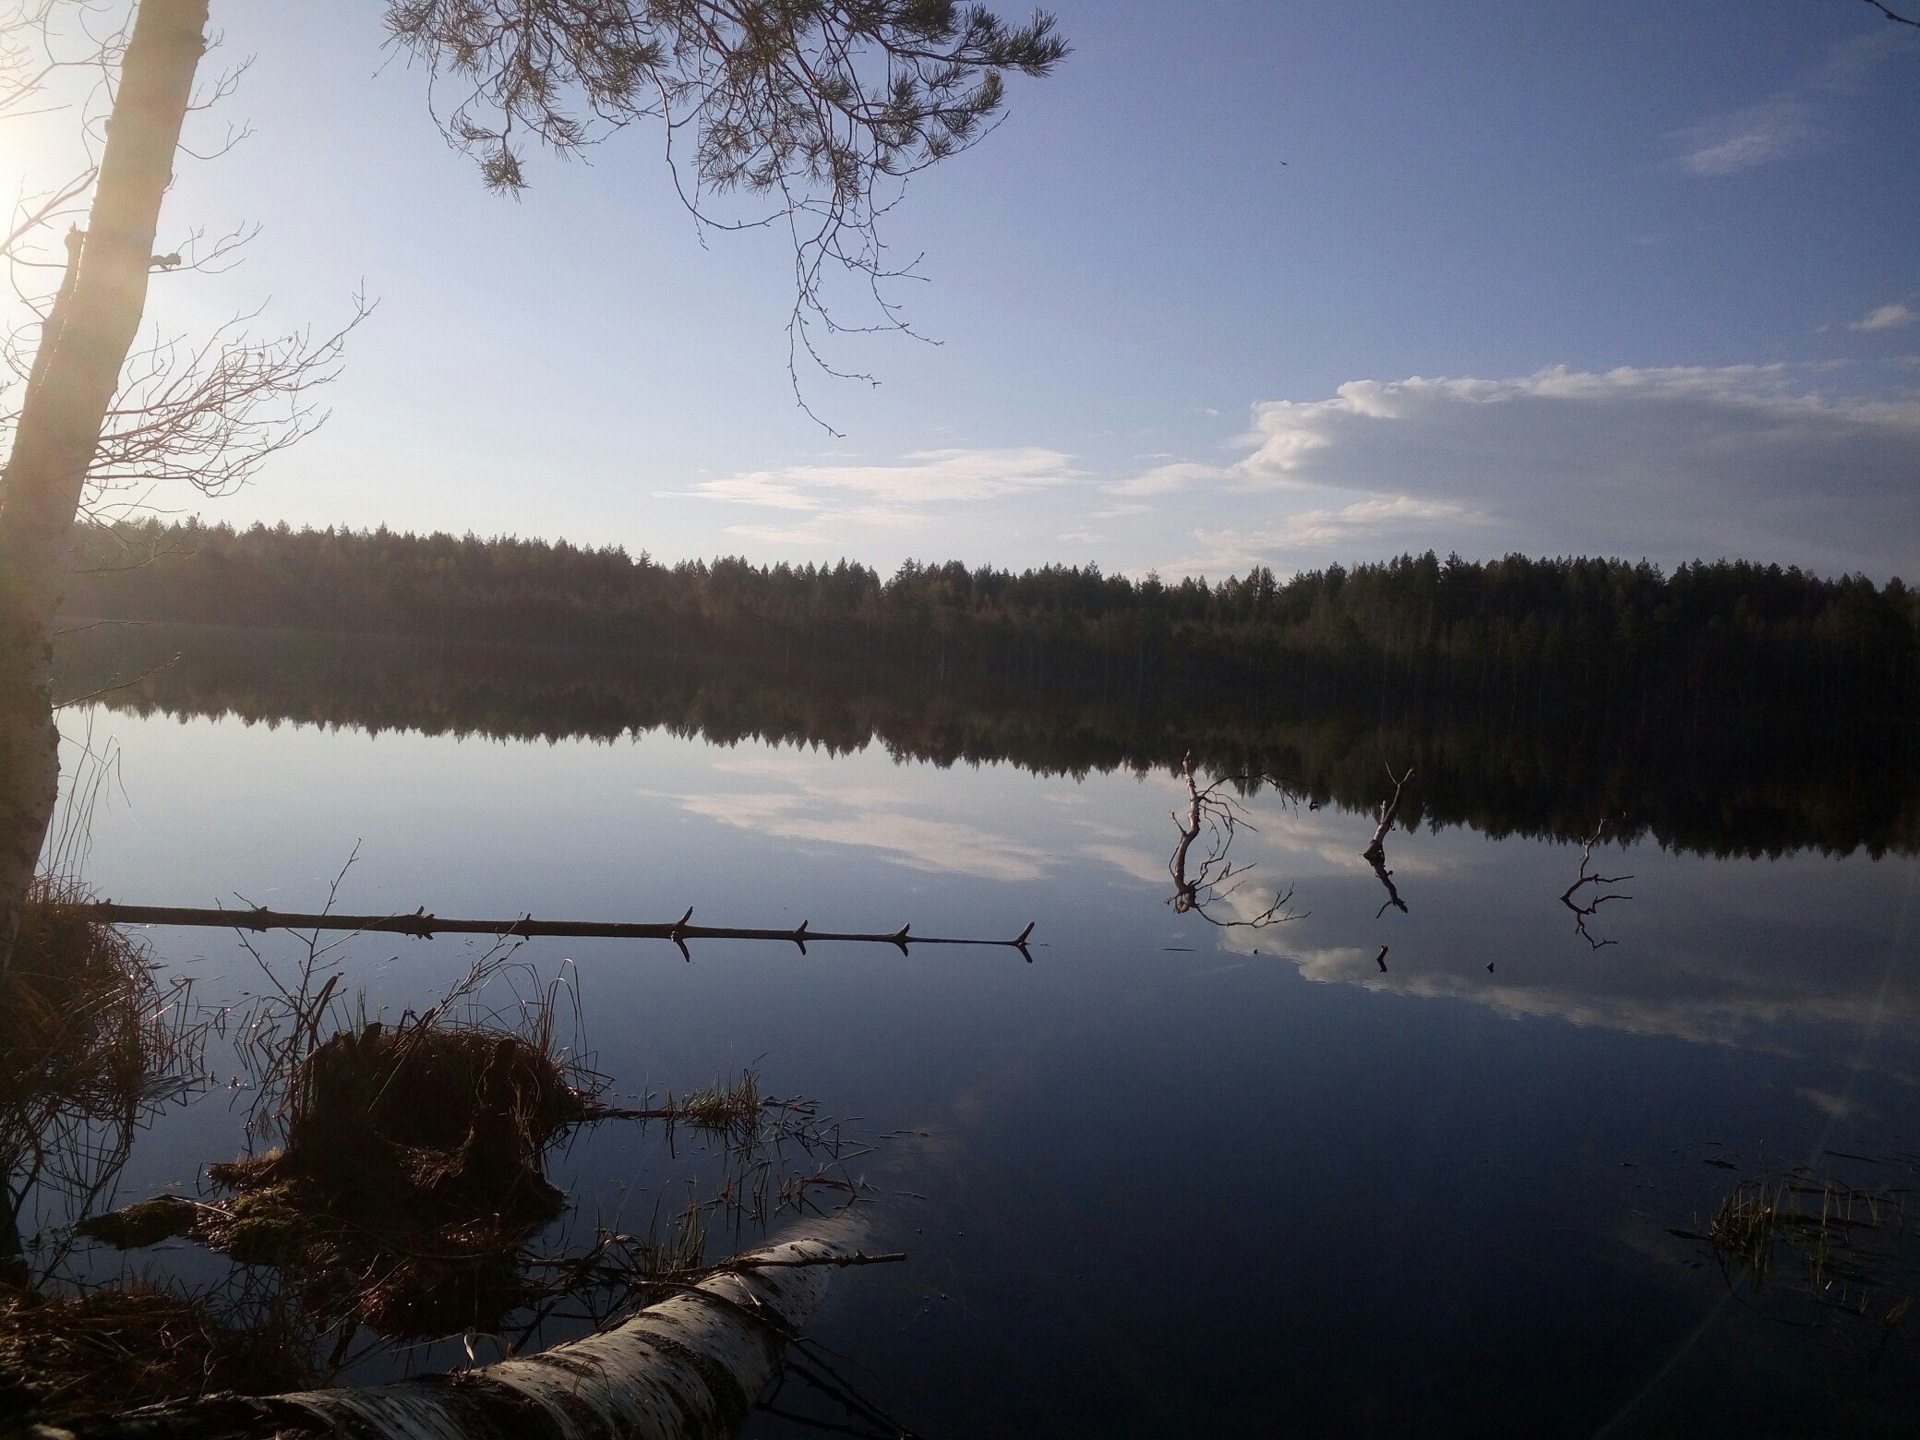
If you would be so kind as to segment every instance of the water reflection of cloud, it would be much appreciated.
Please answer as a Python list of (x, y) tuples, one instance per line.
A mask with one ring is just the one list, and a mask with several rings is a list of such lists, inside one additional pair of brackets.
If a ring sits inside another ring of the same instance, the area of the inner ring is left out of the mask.
[[(1462, 831), (1394, 833), (1387, 851), (1414, 913), (1379, 917), (1380, 889), (1358, 853), (1372, 828), (1367, 815), (1295, 808), (1268, 793), (1249, 805), (1255, 826), (1236, 836), (1235, 859), (1256, 865), (1242, 888), (1221, 900), (1216, 919), (1251, 921), (1287, 886), (1297, 884), (1292, 924), (1204, 931), (1225, 958), (1295, 965), (1305, 980), (1392, 996), (1469, 1002), (1498, 1014), (1775, 1053), (1813, 1053), (1875, 1030), (1875, 1072), (1885, 1074), (1920, 1028), (1920, 973), (1888, 968), (1898, 877), (1877, 867), (1815, 859), (1759, 866), (1670, 856), (1643, 844), (1609, 865), (1638, 875), (1635, 902), (1609, 917), (1622, 946), (1596, 961), (1572, 932), (1558, 896), (1578, 868), (1579, 847), (1477, 837)], [(1036, 786), (979, 779), (958, 787), (950, 772), (892, 764), (878, 751), (854, 757), (748, 748), (720, 755), (666, 798), (684, 812), (789, 842), (840, 846), (925, 873), (1074, 884), (1102, 874), (1112, 887), (1142, 887), (1160, 914), (1176, 830), (1167, 813), (1186, 793), (1171, 775)], [(1375, 963), (1381, 943), (1391, 944), (1385, 973)]]
[[(1295, 965), (1305, 979), (1316, 983), (1353, 985), (1373, 991), (1424, 998), (1469, 1001), (1512, 1019), (1558, 1019), (1572, 1024), (1785, 1054), (1799, 1051), (1792, 1032), (1810, 1029), (1869, 1031), (1920, 1024), (1920, 996), (1883, 989), (1869, 977), (1828, 977), (1828, 988), (1818, 988), (1821, 977), (1794, 970), (1732, 969), (1706, 974), (1671, 967), (1643, 970), (1637, 978), (1649, 988), (1635, 993), (1630, 976), (1613, 980), (1614, 989), (1589, 970), (1567, 970), (1518, 980), (1439, 967), (1430, 954), (1397, 962), (1390, 953), (1385, 973), (1376, 964), (1377, 949), (1346, 946), (1288, 949), (1249, 931), (1228, 931), (1222, 935), (1222, 948), (1245, 954), (1256, 948)], [(1682, 993), (1658, 993), (1663, 981)], [(1803, 1097), (1824, 1108), (1823, 1100), (1809, 1092)]]
[[(1244, 818), (1236, 830), (1231, 855), (1234, 864), (1250, 866), (1239, 888), (1219, 898), (1228, 919), (1249, 923), (1270, 905), (1275, 894), (1292, 886), (1299, 877), (1349, 875), (1366, 869), (1359, 853), (1372, 832), (1370, 822), (1347, 812), (1318, 813), (1270, 804), (1241, 804)], [(1169, 884), (1169, 860), (1178, 836), (1178, 814), (1169, 817), (1163, 852), (1142, 847), (1138, 833), (1085, 821), (1078, 827), (1095, 838), (1078, 846), (1078, 853), (1111, 866), (1130, 878), (1155, 885)], [(1453, 873), (1460, 867), (1446, 855), (1423, 850), (1418, 838), (1397, 830), (1389, 841), (1390, 867), (1394, 875), (1433, 878)], [(1175, 784), (1164, 786), (1170, 798), (1185, 801), (1184, 787)]]
[(1837, 1119), (1847, 1118), (1858, 1108), (1855, 1102), (1847, 1097), (1814, 1087), (1796, 1087), (1795, 1094), (1808, 1101), (1825, 1114)]
[(1037, 846), (957, 820), (929, 818), (916, 812), (919, 800), (909, 785), (849, 784), (831, 767), (837, 763), (804, 756), (771, 754), (731, 757), (712, 766), (714, 772), (782, 781), (782, 788), (747, 791), (710, 790), (667, 797), (689, 813), (773, 838), (877, 850), (887, 862), (930, 873), (960, 874), (996, 880), (1019, 881), (1044, 876), (1055, 858)]
[[(1263, 841), (1262, 848), (1274, 854), (1273, 863), (1295, 874), (1351, 874), (1372, 834), (1372, 820), (1346, 813), (1300, 813), (1289, 810), (1253, 809), (1250, 815)], [(1396, 875), (1435, 877), (1450, 873), (1457, 868), (1447, 858), (1424, 847), (1418, 835), (1411, 835), (1396, 825), (1386, 841), (1389, 869)]]
[[(1373, 831), (1373, 816), (1336, 807), (1316, 811), (1280, 798), (1270, 788), (1253, 797), (1232, 796), (1241, 816), (1235, 843), (1235, 863), (1255, 863), (1277, 875), (1350, 874)], [(1390, 866), (1396, 875), (1437, 876), (1452, 873), (1458, 868), (1450, 859), (1423, 844), (1423, 837), (1396, 825), (1387, 842)], [(1177, 808), (1185, 806), (1185, 785), (1175, 777), (1155, 773), (1145, 783), (1161, 793), (1173, 824), (1178, 825)]]
[(1144, 850), (1122, 845), (1101, 843), (1080, 846), (1080, 853), (1107, 863), (1131, 878), (1154, 884), (1169, 884), (1168, 857), (1155, 855)]
[[(1569, 934), (1557, 898), (1579, 849), (1438, 835), (1425, 838), (1448, 883), (1420, 887), (1410, 917), (1375, 918), (1376, 892), (1346, 859), (1347, 877), (1319, 876), (1300, 895), (1306, 922), (1276, 931), (1225, 930), (1216, 937), (1220, 950), (1289, 961), (1307, 981), (1425, 999), (1466, 1001), (1514, 1019), (1533, 1018), (1780, 1054), (1810, 1054), (1859, 1041), (1871, 1045), (1876, 1073), (1884, 1073), (1920, 1039), (1920, 973), (1907, 911), (1920, 914), (1920, 867), (1894, 861), (1886, 868), (1823, 860), (1754, 865), (1663, 856), (1654, 846), (1633, 846), (1613, 867), (1640, 876), (1631, 888), (1639, 902), (1609, 917), (1622, 946), (1599, 959)], [(1246, 894), (1226, 901), (1229, 914), (1246, 919), (1265, 899)], [(1384, 972), (1375, 961), (1382, 943), (1391, 946)]]

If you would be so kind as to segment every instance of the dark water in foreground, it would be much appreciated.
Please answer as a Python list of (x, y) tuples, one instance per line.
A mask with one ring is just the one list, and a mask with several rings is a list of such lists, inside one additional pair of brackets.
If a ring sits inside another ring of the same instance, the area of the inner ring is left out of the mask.
[[(67, 711), (65, 730), (119, 744), (121, 782), (95, 816), (88, 874), (98, 894), (127, 902), (315, 908), (357, 845), (339, 902), (348, 911), (670, 920), (691, 904), (706, 923), (1006, 935), (1036, 921), (1032, 964), (1010, 951), (700, 945), (689, 965), (667, 944), (537, 941), (520, 956), (578, 989), (583, 1040), (619, 1096), (701, 1083), (751, 1064), (771, 1091), (810, 1096), (874, 1148), (847, 1163), (873, 1202), (879, 1240), (911, 1260), (843, 1275), (813, 1333), (882, 1407), (923, 1436), (1920, 1434), (1920, 1319), (1885, 1324), (1911, 1282), (1822, 1284), (1784, 1250), (1764, 1287), (1695, 1239), (1743, 1178), (1837, 1179), (1896, 1205), (1920, 1168), (1920, 866), (1910, 854), (1784, 848), (1775, 858), (1714, 858), (1641, 841), (1594, 851), (1595, 868), (1624, 880), (1581, 937), (1560, 896), (1582, 871), (1578, 844), (1425, 826), (1388, 840), (1399, 911), (1360, 854), (1374, 823), (1357, 809), (1253, 797), (1233, 857), (1259, 867), (1217, 916), (1252, 915), (1286, 885), (1299, 918), (1269, 929), (1219, 928), (1166, 904), (1182, 784), (1168, 772), (1042, 776), (1006, 763), (972, 767), (652, 731), (635, 739), (502, 741), (94, 711)], [(553, 1168), (579, 1217), (626, 1220), (685, 1202), (673, 1160), (656, 1141), (605, 1125), (580, 1135)], [(120, 1186), (124, 1198), (199, 1185), (199, 1167), (238, 1148), (239, 1113), (215, 1090), (144, 1135)], [(388, 1014), (429, 1004), (472, 952), (459, 941), (353, 940), (349, 970)], [(150, 942), (213, 1002), (259, 983), (224, 932), (154, 931)], [(803, 1433), (767, 1415), (749, 1433)]]

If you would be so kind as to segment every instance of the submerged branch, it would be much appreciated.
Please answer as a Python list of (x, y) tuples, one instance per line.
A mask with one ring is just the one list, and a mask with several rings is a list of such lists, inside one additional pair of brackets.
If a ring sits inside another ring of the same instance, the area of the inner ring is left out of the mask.
[(1414, 769), (1410, 766), (1403, 775), (1395, 777), (1389, 765), (1388, 776), (1394, 783), (1393, 793), (1389, 799), (1382, 802), (1378, 814), (1378, 823), (1368, 846), (1362, 853), (1362, 857), (1374, 863), (1378, 869), (1384, 860), (1384, 841), (1393, 824), (1400, 805), (1405, 784), (1414, 775)]
[(1392, 795), (1380, 803), (1376, 828), (1367, 847), (1361, 854), (1387, 892), (1387, 898), (1376, 913), (1376, 920), (1383, 916), (1388, 908), (1396, 908), (1403, 913), (1410, 913), (1393, 880), (1393, 872), (1387, 868), (1384, 842), (1396, 818), (1405, 785), (1414, 774), (1414, 768), (1410, 767), (1401, 775), (1396, 777), (1389, 764), (1386, 772), (1394, 784)]

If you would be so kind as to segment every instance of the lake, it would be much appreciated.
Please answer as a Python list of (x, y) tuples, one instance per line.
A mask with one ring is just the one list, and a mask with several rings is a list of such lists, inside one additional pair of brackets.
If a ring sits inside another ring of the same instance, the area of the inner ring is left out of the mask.
[[(402, 709), (379, 725), (296, 723), (327, 708), (266, 703), (245, 723), (216, 698), (142, 705), (112, 695), (62, 712), (72, 771), (80, 741), (119, 760), (93, 816), (85, 876), (97, 895), (126, 903), (260, 906), (349, 912), (633, 920), (887, 932), (1007, 939), (1033, 921), (1032, 949), (714, 942), (532, 940), (484, 1002), (504, 1011), (557, 978), (571, 1037), (624, 1105), (753, 1069), (769, 1093), (810, 1098), (842, 1147), (822, 1173), (856, 1187), (880, 1245), (910, 1258), (841, 1274), (810, 1335), (873, 1404), (920, 1435), (1911, 1435), (1920, 1394), (1916, 1321), (1899, 1316), (1914, 1279), (1915, 1086), (1920, 1083), (1920, 887), (1905, 779), (1835, 782), (1832, 755), (1737, 777), (1743, 803), (1712, 809), (1714, 761), (1616, 766), (1617, 785), (1518, 744), (1497, 804), (1490, 768), (1368, 714), (1345, 727), (1339, 767), (1292, 743), (1300, 769), (1236, 799), (1238, 891), (1182, 913), (1168, 865), (1189, 812), (1176, 729), (1087, 763), (929, 758), (875, 730), (756, 739), (752, 716), (697, 711), (502, 739)], [(679, 1208), (718, 1162), (626, 1121), (582, 1129), (551, 1164), (576, 1227), (640, 1225)], [(241, 1148), (247, 1093), (223, 1077), (144, 1131), (118, 1184), (120, 1198), (202, 1190), (202, 1167)], [(1817, 1257), (1786, 1226), (1763, 1274), (1704, 1236), (1741, 1186), (1789, 1186), (1814, 1215), (1852, 1193), (1878, 1207), (1854, 1249)], [(426, 1010), (485, 943), (364, 935), (337, 951), (370, 1014)], [(144, 936), (205, 1006), (236, 1004), (264, 979), (228, 931), (153, 928)], [(1397, 908), (1364, 851), (1397, 767), (1413, 765), (1406, 807), (1384, 844)], [(464, 1362), (454, 1341), (355, 1372)], [(292, 964), (304, 946), (284, 934), (256, 942), (269, 964)], [(796, 1383), (780, 1407), (850, 1421)], [(717, 1218), (717, 1253), (769, 1230)], [(207, 1258), (176, 1246), (152, 1263), (198, 1276)], [(1037, 721), (1031, 755), (1073, 747)], [(748, 1434), (808, 1433), (770, 1412)], [(1244, 922), (1287, 891), (1281, 924)]]

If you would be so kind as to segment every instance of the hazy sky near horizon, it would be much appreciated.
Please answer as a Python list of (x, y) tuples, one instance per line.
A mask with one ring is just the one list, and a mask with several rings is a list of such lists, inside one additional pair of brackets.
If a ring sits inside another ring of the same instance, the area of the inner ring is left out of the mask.
[[(186, 333), (264, 305), (257, 328), (338, 322), (360, 286), (380, 305), (352, 340), (327, 426), (230, 499), (160, 498), (210, 518), (542, 535), (682, 557), (1038, 564), (1055, 560), (1175, 574), (1301, 568), (1413, 550), (1609, 554), (1667, 562), (1726, 555), (1916, 579), (1920, 534), (1920, 30), (1888, 23), (1861, 0), (1428, 0), (1425, 4), (1067, 0), (1053, 7), (1076, 50), (1053, 79), (1012, 81), (1005, 123), (979, 147), (913, 181), (888, 236), (926, 278), (899, 291), (928, 344), (892, 335), (840, 336), (830, 358), (878, 377), (876, 388), (801, 370), (806, 397), (837, 438), (796, 407), (786, 374), (791, 258), (777, 234), (701, 234), (669, 187), (658, 131), (636, 125), (576, 164), (530, 154), (532, 187), (518, 202), (490, 196), (428, 118), (424, 75), (383, 50), (379, 0), (310, 5), (212, 0), (218, 63), (255, 57), (236, 94), (193, 121), (189, 141), (206, 148), (233, 122), (253, 133), (222, 159), (184, 161), (162, 219), (162, 250), (196, 227), (263, 226), (237, 270), (156, 277), (153, 324)], [(55, 164), (19, 129), (0, 135), (25, 186)]]

